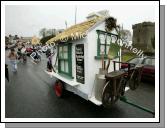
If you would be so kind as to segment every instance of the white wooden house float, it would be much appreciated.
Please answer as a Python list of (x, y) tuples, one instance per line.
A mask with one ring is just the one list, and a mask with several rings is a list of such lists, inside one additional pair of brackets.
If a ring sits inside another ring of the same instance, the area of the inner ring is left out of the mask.
[[(56, 54), (52, 57), (52, 61), (53, 67), (56, 70), (51, 72), (46, 72), (54, 77), (58, 80), (62, 81), (65, 89), (74, 93), (80, 96), (85, 99), (90, 101), (97, 105), (102, 105), (101, 96), (101, 90), (104, 85), (104, 81), (105, 79), (104, 74), (99, 75), (99, 68), (102, 68), (102, 51), (104, 54), (104, 60), (107, 60), (107, 56), (109, 48), (110, 43), (114, 43), (117, 35), (117, 32), (114, 28), (112, 32), (106, 32), (105, 27), (105, 18), (97, 18), (95, 19), (89, 20), (73, 26), (67, 29), (63, 32), (59, 34), (55, 37), (51, 39), (47, 42), (49, 44), (56, 43)], [(113, 63), (112, 60), (108, 71), (109, 72), (113, 71)], [(119, 61), (120, 57), (118, 56), (114, 58), (114, 61)], [(97, 81), (97, 76), (99, 76), (103, 80)], [(117, 64), (116, 68), (120, 67)], [(63, 90), (57, 90), (60, 92)], [(100, 87), (101, 88), (97, 88), (97, 86)]]

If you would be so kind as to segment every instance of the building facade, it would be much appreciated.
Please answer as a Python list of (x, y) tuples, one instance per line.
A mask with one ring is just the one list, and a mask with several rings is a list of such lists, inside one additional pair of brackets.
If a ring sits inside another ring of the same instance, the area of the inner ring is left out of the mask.
[(142, 22), (144, 23), (139, 23), (132, 26), (133, 32), (133, 36), (132, 43), (133, 47), (139, 48), (145, 50), (143, 51), (148, 51), (153, 52), (154, 50), (152, 43), (152, 40), (155, 36), (155, 23), (151, 22)]
[(22, 42), (26, 42), (27, 43), (31, 42), (32, 38), (33, 37), (21, 37), (20, 40)]

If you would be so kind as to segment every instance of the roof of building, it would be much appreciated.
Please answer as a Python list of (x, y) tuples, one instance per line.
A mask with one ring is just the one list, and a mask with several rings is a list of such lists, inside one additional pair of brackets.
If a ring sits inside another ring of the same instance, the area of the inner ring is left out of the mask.
[(31, 43), (34, 45), (39, 44), (40, 40), (40, 39), (35, 36), (33, 38), (32, 36)]
[(67, 41), (69, 39), (71, 39), (75, 37), (76, 38), (80, 37), (81, 35), (85, 35), (89, 29), (95, 25), (97, 23), (105, 19), (101, 17), (98, 18), (89, 20), (88, 20), (84, 22), (74, 25), (65, 30), (61, 33), (60, 33), (56, 36), (47, 41), (47, 43), (62, 41), (66, 40)]
[(139, 23), (132, 25), (132, 27), (133, 29), (139, 27), (140, 28), (141, 27), (150, 26), (155, 27), (155, 22), (141, 22), (143, 23)]

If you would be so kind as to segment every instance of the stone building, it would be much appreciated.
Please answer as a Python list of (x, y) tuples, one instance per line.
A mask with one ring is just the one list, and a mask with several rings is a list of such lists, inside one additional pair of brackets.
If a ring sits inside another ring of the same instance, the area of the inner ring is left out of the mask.
[(152, 40), (155, 36), (155, 23), (151, 22), (142, 22), (144, 23), (139, 23), (132, 26), (133, 32), (133, 36), (132, 43), (133, 47), (140, 48), (138, 49), (143, 49), (143, 51), (155, 52), (154, 51), (154, 49), (152, 45)]
[(19, 41), (28, 43), (31, 42), (32, 38), (33, 37), (21, 37)]

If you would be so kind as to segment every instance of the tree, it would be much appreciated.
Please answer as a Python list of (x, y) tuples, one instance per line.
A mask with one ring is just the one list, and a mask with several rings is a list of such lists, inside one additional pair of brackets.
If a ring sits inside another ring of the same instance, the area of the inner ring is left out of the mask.
[(39, 33), (40, 37), (41, 35), (43, 39), (46, 35), (46, 28), (42, 28)]
[(15, 35), (13, 40), (18, 40), (19, 39), (18, 35)]
[(129, 30), (125, 30), (124, 29), (120, 30), (120, 38), (122, 41), (122, 43), (127, 43), (128, 45), (129, 41), (131, 41), (132, 37), (131, 32)]
[(105, 30), (108, 32), (112, 31), (115, 27), (116, 28), (117, 21), (118, 20), (112, 17), (109, 17), (105, 19)]
[(54, 35), (50, 35), (50, 36), (43, 37), (40, 41), (40, 43), (44, 44), (50, 39), (54, 37)]
[(9, 37), (5, 36), (5, 44), (8, 44), (9, 42)]
[(48, 36), (53, 35), (53, 29), (48, 29), (46, 32), (45, 36)]

